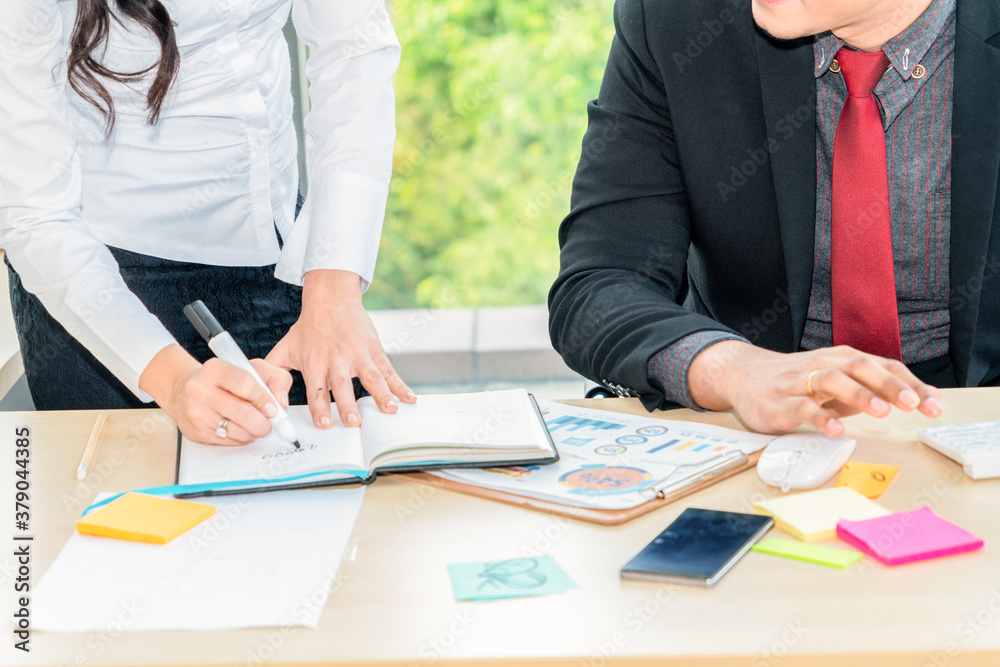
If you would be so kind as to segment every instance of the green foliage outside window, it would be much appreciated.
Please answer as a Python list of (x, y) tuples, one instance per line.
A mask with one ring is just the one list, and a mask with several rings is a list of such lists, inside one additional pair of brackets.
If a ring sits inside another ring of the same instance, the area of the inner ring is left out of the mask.
[(453, 306), (494, 306), (543, 303), (558, 268), (557, 226), (568, 210), (571, 184), (586, 123), (586, 102), (596, 97), (613, 34), (612, 0), (391, 0), (393, 22), (403, 48), (401, 66), (395, 78), (397, 126), (393, 179), (375, 279), (366, 296), (366, 305), (373, 309)]

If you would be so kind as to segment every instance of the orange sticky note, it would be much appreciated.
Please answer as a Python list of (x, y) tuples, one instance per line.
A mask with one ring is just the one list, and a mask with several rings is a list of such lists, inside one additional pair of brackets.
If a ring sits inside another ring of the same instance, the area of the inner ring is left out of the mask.
[(128, 493), (76, 521), (76, 528), (79, 533), (135, 541), (163, 544), (167, 543), (215, 514), (215, 506), (208, 504), (136, 493)]
[(900, 468), (897, 466), (849, 461), (842, 469), (834, 486), (846, 486), (855, 490), (869, 498), (877, 498), (881, 496)]

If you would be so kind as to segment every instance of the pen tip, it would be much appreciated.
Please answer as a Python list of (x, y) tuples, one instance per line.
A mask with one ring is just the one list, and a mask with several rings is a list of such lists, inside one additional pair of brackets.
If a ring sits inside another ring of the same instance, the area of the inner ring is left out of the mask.
[(296, 449), (301, 449), (301, 446), (298, 440), (294, 440), (293, 443)]

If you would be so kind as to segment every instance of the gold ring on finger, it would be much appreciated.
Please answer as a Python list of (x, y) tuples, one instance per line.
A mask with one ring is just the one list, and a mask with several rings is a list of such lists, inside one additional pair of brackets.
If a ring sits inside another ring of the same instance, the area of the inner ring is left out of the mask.
[(817, 396), (812, 386), (814, 377), (819, 371), (821, 369), (816, 369), (809, 373), (807, 380), (806, 386), (808, 394), (812, 397), (816, 398)]

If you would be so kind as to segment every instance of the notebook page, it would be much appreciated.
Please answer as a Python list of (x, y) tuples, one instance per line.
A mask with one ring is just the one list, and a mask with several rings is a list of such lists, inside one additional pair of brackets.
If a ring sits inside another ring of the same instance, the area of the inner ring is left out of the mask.
[(365, 470), (360, 428), (346, 428), (333, 409), (334, 425), (331, 429), (319, 429), (314, 426), (307, 406), (291, 406), (287, 411), (296, 431), (301, 448), (297, 450), (293, 445), (283, 440), (274, 432), (245, 446), (224, 446), (204, 445), (183, 439), (180, 459), (179, 480), (180, 484), (199, 484), (246, 480), (263, 480), (280, 478), (315, 472), (335, 470)]
[(397, 414), (382, 414), (370, 399), (359, 401), (364, 433), (365, 451), (368, 461), (373, 461), (385, 452), (422, 446), (442, 447), (451, 450), (447, 458), (456, 461), (462, 461), (462, 450), (473, 448), (496, 448), (500, 450), (525, 448), (545, 441), (529, 397), (524, 389), (448, 395), (421, 395), (415, 404), (400, 404)]

